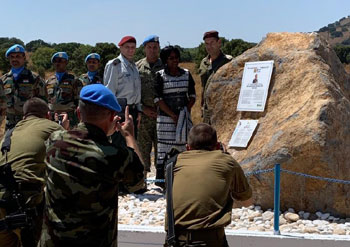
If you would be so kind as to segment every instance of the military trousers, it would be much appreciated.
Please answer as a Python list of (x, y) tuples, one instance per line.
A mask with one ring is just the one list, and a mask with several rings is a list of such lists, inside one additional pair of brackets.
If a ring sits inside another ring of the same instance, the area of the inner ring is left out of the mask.
[(138, 133), (137, 142), (141, 152), (145, 166), (145, 171), (150, 172), (151, 163), (151, 159), (152, 145), (154, 148), (154, 165), (156, 168), (157, 146), (157, 138), (156, 123), (156, 119), (153, 119), (149, 117), (144, 114), (142, 114), (141, 121)]
[(224, 228), (220, 228), (218, 229), (211, 229), (197, 230), (193, 230), (179, 231), (175, 230), (176, 234), (176, 247), (196, 246), (215, 247), (228, 247), (228, 243), (227, 242), (225, 233)]

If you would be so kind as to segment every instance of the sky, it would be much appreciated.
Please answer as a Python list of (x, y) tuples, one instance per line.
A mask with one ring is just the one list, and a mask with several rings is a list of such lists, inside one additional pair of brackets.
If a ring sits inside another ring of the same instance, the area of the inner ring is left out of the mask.
[(159, 36), (162, 47), (169, 44), (189, 48), (198, 46), (202, 41), (203, 33), (210, 30), (218, 30), (220, 36), (229, 39), (242, 39), (249, 42), (258, 42), (270, 32), (310, 32), (319, 30), (320, 28), (350, 15), (350, 0), (237, 0), (178, 0), (174, 1), (160, 0), (131, 0), (127, 1), (113, 0), (61, 0), (57, 1), (45, 0), (1, 0), (0, 31), (0, 37), (16, 37), (27, 43), (33, 40), (40, 39), (52, 43), (75, 42), (93, 45), (98, 42), (107, 42), (118, 43), (123, 36), (132, 35), (137, 39), (138, 45), (150, 34), (155, 34)]

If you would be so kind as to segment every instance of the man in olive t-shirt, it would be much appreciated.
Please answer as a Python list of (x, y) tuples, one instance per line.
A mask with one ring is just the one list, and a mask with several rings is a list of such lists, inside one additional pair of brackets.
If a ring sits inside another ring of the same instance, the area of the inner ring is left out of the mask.
[(220, 143), (217, 142), (216, 130), (207, 124), (202, 123), (197, 125), (192, 128), (189, 134), (187, 149), (189, 150), (179, 154), (174, 170), (173, 195), (173, 202), (175, 226), (175, 233), (177, 242), (182, 242), (201, 241), (205, 242), (207, 247), (214, 246), (216, 247), (227, 246), (224, 227), (230, 224), (233, 203), (233, 199), (241, 201), (243, 206), (248, 206), (252, 195), (252, 191), (249, 185), (241, 167), (231, 156), (231, 155), (220, 150)]
[[(53, 131), (60, 130), (64, 128), (55, 122), (47, 119), (50, 117), (47, 103), (41, 99), (35, 97), (26, 101), (23, 107), (24, 119), (17, 123), (12, 133), (11, 140), (10, 150), (7, 154), (7, 159), (10, 164), (19, 187), (19, 190), (23, 197), (26, 209), (36, 209), (36, 215), (32, 215), (34, 224), (33, 227), (34, 240), (38, 241), (40, 235), (42, 224), (42, 217), (45, 175), (46, 163), (45, 164), (46, 151), (45, 142)], [(0, 231), (0, 246), (5, 246), (9, 247), (14, 246), (28, 246), (27, 239), (23, 238), (23, 229), (12, 229)], [(0, 219), (2, 219), (7, 215), (11, 214), (16, 208), (5, 208), (0, 207)], [(0, 191), (0, 199), (8, 200), (9, 194), (7, 189), (2, 188)], [(0, 153), (0, 167), (6, 164), (6, 156)], [(64, 115), (63, 123), (67, 129), (69, 125), (66, 114)], [(0, 145), (2, 147), (3, 140)]]

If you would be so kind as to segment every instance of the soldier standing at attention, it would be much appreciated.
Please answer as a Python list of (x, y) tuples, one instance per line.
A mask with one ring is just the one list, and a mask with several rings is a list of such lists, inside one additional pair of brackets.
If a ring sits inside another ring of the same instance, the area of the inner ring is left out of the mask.
[(124, 36), (118, 44), (121, 54), (116, 58), (107, 62), (105, 68), (103, 81), (105, 86), (110, 89), (116, 96), (118, 101), (121, 105), (123, 112), (125, 105), (129, 105), (129, 111), (133, 118), (135, 131), (135, 137), (137, 137), (137, 127), (141, 117), (141, 82), (138, 70), (133, 60), (134, 55), (136, 51), (136, 39), (131, 36)]
[[(143, 172), (144, 168), (139, 158), (138, 147), (134, 138), (133, 122), (128, 112), (128, 106), (125, 110), (125, 123), (119, 124), (120, 117), (116, 113), (122, 110), (113, 93), (107, 88), (100, 84), (91, 84), (82, 88), (80, 95), (79, 107), (77, 112), (81, 122), (78, 127), (70, 131), (56, 131), (50, 137), (47, 143), (47, 157), (48, 161), (45, 197), (46, 205), (43, 228), (39, 246), (69, 246), (102, 247), (117, 246), (118, 183), (122, 181), (129, 190), (138, 189), (143, 185), (144, 177)], [(124, 137), (126, 142), (126, 146), (110, 142), (108, 136), (115, 132), (118, 129)]]
[[(152, 150), (152, 143), (154, 149), (155, 155), (154, 157), (157, 157), (157, 137), (156, 128), (157, 108), (154, 102), (155, 93), (154, 92), (154, 88), (156, 80), (156, 72), (164, 68), (161, 60), (159, 57), (160, 46), (159, 45), (159, 37), (155, 35), (151, 35), (146, 37), (143, 44), (146, 57), (136, 62), (137, 67), (139, 71), (141, 80), (141, 101), (142, 115), (137, 139), (145, 166), (145, 173), (150, 172), (151, 162), (151, 158), (150, 154)], [(156, 158), (154, 160), (154, 166), (156, 166)]]
[[(25, 49), (20, 44), (16, 44), (7, 49), (6, 56), (9, 60), (11, 67), (11, 71), (2, 76), (0, 80), (4, 90), (6, 105), (6, 125), (5, 130), (10, 129), (14, 127), (19, 121), (23, 119), (23, 106), (25, 102), (29, 99), (33, 97), (38, 97), (47, 100), (47, 96), (46, 87), (44, 81), (37, 75), (33, 73), (25, 67), (26, 58), (25, 53)], [(0, 101), (0, 108), (3, 109), (3, 100)], [(3, 99), (2, 94), (0, 97)]]
[(55, 69), (55, 74), (48, 79), (46, 83), (47, 87), (49, 108), (52, 113), (57, 113), (59, 114), (64, 112), (68, 114), (68, 117), (70, 122), (70, 126), (73, 127), (78, 124), (78, 119), (75, 111), (78, 105), (79, 99), (79, 94), (82, 87), (82, 84), (80, 80), (76, 79), (74, 75), (68, 73), (66, 69), (68, 62), (68, 56), (66, 52), (57, 52), (52, 56), (51, 61)]
[(215, 74), (217, 70), (225, 64), (232, 60), (232, 56), (223, 54), (221, 50), (221, 41), (219, 38), (219, 33), (216, 31), (209, 31), (204, 34), (203, 38), (206, 50), (208, 54), (201, 62), (199, 72), (201, 78), (202, 88), (202, 98), (201, 102), (203, 118), (203, 122), (210, 124), (211, 113), (208, 109), (206, 98), (206, 91), (209, 84), (211, 76)]
[(91, 84), (95, 84), (97, 83), (101, 84), (103, 83), (102, 78), (98, 75), (98, 71), (100, 64), (100, 55), (96, 53), (90, 53), (85, 59), (85, 63), (87, 67), (88, 71), (87, 73), (83, 74), (79, 77), (79, 79), (82, 83), (83, 87), (84, 86)]

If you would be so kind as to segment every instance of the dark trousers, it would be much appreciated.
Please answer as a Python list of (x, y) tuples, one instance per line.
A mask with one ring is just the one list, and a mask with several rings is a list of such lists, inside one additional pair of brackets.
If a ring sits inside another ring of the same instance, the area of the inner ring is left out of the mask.
[(176, 247), (194, 246), (217, 247), (228, 247), (228, 245), (225, 234), (224, 228), (220, 228), (218, 229), (199, 230), (177, 231), (176, 229)]

